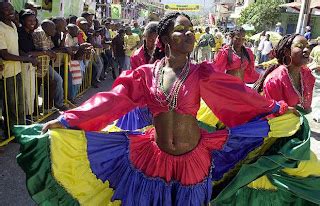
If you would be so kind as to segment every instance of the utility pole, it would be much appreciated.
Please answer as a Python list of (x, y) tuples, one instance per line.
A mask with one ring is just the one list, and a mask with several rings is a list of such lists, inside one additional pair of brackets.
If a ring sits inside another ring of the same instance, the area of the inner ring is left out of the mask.
[(310, 14), (310, 8), (311, 0), (302, 0), (299, 16), (298, 22), (296, 30), (296, 33), (302, 34), (303, 36), (305, 29), (306, 25), (308, 22), (308, 18), (310, 17), (309, 12)]

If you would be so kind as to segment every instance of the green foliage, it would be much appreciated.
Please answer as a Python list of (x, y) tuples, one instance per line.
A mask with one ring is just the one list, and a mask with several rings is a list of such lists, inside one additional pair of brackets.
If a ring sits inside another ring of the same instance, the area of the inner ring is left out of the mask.
[(281, 13), (283, 10), (278, 6), (283, 3), (285, 2), (281, 0), (259, 0), (254, 3), (251, 4), (241, 12), (240, 17), (237, 22), (239, 25), (246, 24), (251, 24), (255, 27), (256, 31), (256, 32), (260, 32), (264, 30), (269, 30), (274, 27), (277, 22), (279, 21)]

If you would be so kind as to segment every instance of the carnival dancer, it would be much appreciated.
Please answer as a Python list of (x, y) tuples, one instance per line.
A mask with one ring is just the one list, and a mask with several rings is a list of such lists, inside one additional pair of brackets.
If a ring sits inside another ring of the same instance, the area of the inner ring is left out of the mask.
[[(246, 86), (238, 78), (215, 71), (214, 65), (205, 62), (201, 64), (192, 64), (188, 57), (194, 46), (194, 37), (191, 20), (187, 15), (180, 13), (169, 13), (159, 22), (158, 33), (166, 55), (163, 59), (154, 63), (142, 66), (135, 70), (124, 71), (116, 80), (111, 91), (98, 93), (79, 107), (65, 112), (57, 119), (46, 124), (43, 128), (44, 132), (50, 129), (48, 133), (40, 134), (41, 126), (16, 127), (16, 135), (21, 144), (18, 162), (27, 174), (27, 184), (30, 194), (38, 204), (83, 205), (110, 205), (114, 204), (147, 206), (152, 205), (208, 205), (216, 188), (211, 186), (213, 181), (219, 181), (213, 185), (232, 180), (212, 203), (227, 204), (230, 196), (236, 195), (238, 190), (263, 175), (269, 175), (275, 187), (280, 188), (282, 197), (286, 195), (293, 199), (298, 199), (302, 204), (312, 202), (319, 204), (319, 178), (306, 176), (301, 179), (309, 184), (301, 184), (302, 180), (281, 171), (285, 166), (294, 169), (306, 155), (299, 152), (304, 146), (303, 138), (308, 134), (308, 130), (298, 116), (291, 113), (281, 115), (286, 109), (286, 104), (268, 100)], [(145, 105), (150, 109), (154, 118), (154, 128), (143, 132), (124, 132), (104, 133), (98, 132), (108, 124), (136, 107)], [(200, 98), (204, 99), (207, 104), (229, 129), (210, 133), (199, 128), (195, 116), (200, 104)], [(282, 116), (271, 119), (258, 118), (270, 114), (278, 114)], [(282, 140), (283, 144), (270, 148), (277, 139)], [(272, 199), (267, 199), (263, 202), (275, 205)], [(256, 195), (251, 190), (247, 197)], [(279, 193), (271, 192), (274, 198)], [(83, 130), (70, 130), (75, 128)], [(223, 151), (224, 156), (219, 155)]]
[(275, 50), (277, 59), (279, 64), (268, 69), (261, 80), (259, 81), (258, 92), (263, 92), (263, 94), (266, 98), (273, 99), (277, 101), (284, 100), (290, 107), (299, 107), (304, 110), (305, 113), (309, 113), (311, 110), (312, 96), (315, 83), (315, 79), (310, 69), (306, 66), (309, 62), (310, 51), (310, 47), (306, 38), (297, 34), (290, 34), (292, 35), (287, 35), (280, 41)]
[[(259, 73), (255, 70), (254, 65), (254, 56), (250, 48), (244, 47), (245, 37), (245, 31), (242, 27), (238, 27), (230, 32), (231, 41), (231, 45), (226, 45), (220, 49), (216, 55), (214, 62), (216, 70), (221, 72), (226, 73), (239, 78), (246, 83), (253, 83), (259, 79)], [(202, 101), (197, 116), (201, 127), (206, 128), (211, 131), (212, 130), (223, 128), (224, 124), (222, 123), (205, 103), (206, 102)]]
[(231, 45), (227, 45), (221, 48), (217, 54), (215, 60), (215, 67), (220, 71), (238, 77), (246, 83), (253, 83), (258, 79), (260, 75), (255, 71), (254, 64), (254, 57), (253, 53), (250, 48), (247, 48), (243, 46), (245, 39), (245, 31), (242, 27), (234, 29), (230, 34), (231, 38)]

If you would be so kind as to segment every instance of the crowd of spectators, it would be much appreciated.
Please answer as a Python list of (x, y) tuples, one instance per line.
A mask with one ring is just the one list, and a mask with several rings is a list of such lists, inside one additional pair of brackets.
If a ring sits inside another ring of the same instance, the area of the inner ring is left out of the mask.
[[(37, 15), (37, 8), (29, 4), (18, 13), (10, 3), (0, 2), (0, 86), (1, 92), (0, 99), (3, 121), (0, 123), (5, 135), (17, 124), (32, 123), (38, 106), (36, 100), (41, 94), (44, 105), (49, 105), (46, 111), (57, 110), (64, 111), (71, 107), (64, 102), (65, 96), (63, 84), (67, 79), (64, 75), (64, 62), (63, 54), (69, 54), (68, 69), (68, 99), (73, 103), (82, 83), (86, 72), (92, 72), (92, 80), (90, 84), (95, 88), (99, 87), (100, 81), (105, 80), (107, 73), (111, 71), (114, 79), (121, 71), (130, 69), (130, 57), (136, 49), (140, 47), (142, 43), (141, 39), (143, 30), (134, 20), (131, 25), (120, 22), (115, 22), (110, 18), (100, 20), (96, 19), (94, 14), (89, 12), (83, 12), (81, 16), (58, 17), (54, 17), (40, 21)], [(49, 63), (38, 57), (47, 56)], [(41, 86), (49, 89), (41, 93)], [(92, 65), (92, 70), (87, 69)]]

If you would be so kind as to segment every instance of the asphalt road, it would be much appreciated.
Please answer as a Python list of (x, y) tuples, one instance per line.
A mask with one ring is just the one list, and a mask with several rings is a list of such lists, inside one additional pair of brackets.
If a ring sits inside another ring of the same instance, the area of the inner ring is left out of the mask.
[[(0, 148), (0, 206), (8, 205), (9, 206), (31, 206), (35, 205), (29, 196), (25, 184), (25, 175), (17, 164), (15, 158), (19, 151), (19, 146), (15, 143), (11, 143), (4, 147)], [(320, 159), (320, 123), (316, 123), (312, 120), (313, 114), (307, 116), (312, 130), (311, 137), (312, 135), (311, 141), (312, 149), (317, 155)], [(99, 91), (103, 91), (109, 89), (113, 81), (111, 77), (108, 77), (108, 79), (101, 83), (101, 87), (97, 89), (91, 88), (86, 94), (81, 97), (77, 99), (77, 103), (80, 103), (87, 99)], [(320, 87), (318, 84), (317, 97), (320, 96)]]

